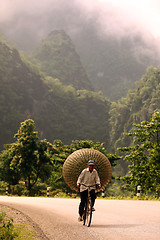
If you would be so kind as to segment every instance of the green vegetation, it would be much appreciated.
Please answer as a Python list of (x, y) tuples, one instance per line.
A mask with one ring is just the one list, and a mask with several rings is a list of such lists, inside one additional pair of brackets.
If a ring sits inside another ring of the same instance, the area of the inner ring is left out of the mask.
[(148, 67), (145, 74), (136, 84), (136, 89), (128, 92), (127, 96), (121, 99), (116, 103), (112, 103), (110, 114), (110, 121), (112, 129), (110, 132), (111, 136), (110, 147), (114, 146), (114, 150), (118, 147), (127, 146), (131, 143), (131, 139), (130, 139), (125, 135), (123, 135), (123, 132), (129, 132), (133, 127), (133, 123), (139, 123), (142, 121), (149, 121), (153, 113), (160, 110), (160, 76), (159, 71), (160, 73), (160, 68)]
[(38, 129), (43, 129), (43, 133), (42, 137), (46, 138), (50, 141), (53, 141), (53, 139), (61, 139), (65, 144), (69, 144), (72, 140), (77, 139), (79, 140), (84, 139), (92, 139), (93, 141), (108, 142), (109, 140), (109, 135), (106, 140), (106, 133), (109, 129), (109, 118), (110, 102), (106, 99), (99, 93), (97, 93), (85, 90), (76, 90), (70, 86), (65, 87), (59, 80), (55, 80), (50, 77), (44, 80), (49, 89), (49, 91), (45, 101), (39, 113), (40, 117), (35, 119), (38, 124)]
[(124, 159), (130, 162), (129, 168), (130, 170), (128, 174), (122, 178), (127, 185), (126, 187), (132, 191), (137, 191), (137, 186), (140, 185), (143, 193), (146, 194), (149, 192), (154, 193), (155, 196), (160, 197), (160, 184), (159, 186), (160, 180), (160, 112), (154, 113), (150, 122), (144, 121), (139, 124), (134, 124), (135, 128), (132, 132), (126, 135), (134, 137), (134, 145), (127, 147), (121, 148), (121, 151), (127, 152)]
[(39, 234), (32, 230), (27, 229), (26, 226), (27, 225), (22, 224), (20, 225), (19, 223), (18, 225), (14, 225), (17, 236), (16, 235), (15, 240), (25, 240), (23, 239), (28, 240), (33, 240), (39, 236)]
[(0, 117), (1, 115), (0, 124), (0, 148), (2, 149), (3, 144), (10, 142), (13, 135), (18, 127), (19, 123), (29, 115), (33, 113), (36, 102), (41, 102), (41, 98), (44, 94), (44, 86), (40, 76), (35, 73), (31, 68), (29, 64), (24, 62), (21, 58), (17, 50), (8, 46), (8, 45), (3, 42), (0, 42)]
[(1, 212), (0, 215), (0, 239), (5, 240), (12, 240), (16, 239), (17, 235), (17, 234), (14, 227), (13, 223), (13, 219), (12, 218), (6, 219), (6, 214), (5, 212)]
[(24, 182), (25, 180), (25, 185), (30, 195), (32, 187), (36, 184), (38, 178), (45, 179), (47, 172), (47, 177), (51, 174), (50, 170), (51, 160), (49, 156), (49, 155), (52, 151), (52, 154), (57, 153), (57, 151), (52, 145), (45, 141), (38, 141), (38, 136), (37, 132), (34, 131), (35, 126), (34, 125), (34, 121), (32, 120), (26, 120), (26, 121), (22, 123), (20, 128), (18, 132), (15, 136), (16, 140), (17, 139), (16, 143), (12, 144), (8, 150), (9, 150), (11, 158), (10, 167), (10, 169), (16, 173), (16, 176), (19, 176), (19, 179), (22, 175)]
[(34, 131), (35, 126), (33, 120), (29, 119), (21, 123), (21, 126), (18, 132), (14, 137), (18, 140), (14, 143), (6, 146), (6, 150), (2, 151), (1, 160), (1, 164), (0, 171), (2, 180), (8, 183), (9, 189), (10, 192), (10, 185), (14, 185), (18, 184), (21, 179), (24, 181), (26, 189), (29, 195), (31, 195), (31, 191), (33, 187), (39, 179), (43, 179), (43, 181), (51, 175), (51, 165), (53, 165), (53, 161), (50, 156), (58, 153), (58, 150), (54, 147), (48, 142), (44, 140), (38, 140), (38, 133)]

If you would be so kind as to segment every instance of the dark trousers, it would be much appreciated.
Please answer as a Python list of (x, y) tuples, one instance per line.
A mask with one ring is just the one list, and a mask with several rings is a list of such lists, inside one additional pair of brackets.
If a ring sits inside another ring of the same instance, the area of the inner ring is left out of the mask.
[[(79, 214), (82, 218), (83, 213), (86, 200), (88, 196), (88, 190), (84, 190), (86, 191), (80, 192), (81, 203), (80, 201), (79, 208)], [(92, 205), (93, 207), (95, 202), (96, 196), (95, 191), (93, 188), (90, 192), (91, 199)]]

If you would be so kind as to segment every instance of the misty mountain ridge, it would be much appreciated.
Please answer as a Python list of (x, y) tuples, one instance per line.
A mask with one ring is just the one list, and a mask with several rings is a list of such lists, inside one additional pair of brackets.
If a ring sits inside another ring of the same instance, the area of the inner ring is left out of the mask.
[[(94, 26), (85, 26), (82, 32), (76, 34), (70, 38), (63, 30), (56, 30), (51, 32), (42, 42), (38, 48), (34, 51), (33, 55), (39, 62), (41, 66), (41, 70), (50, 76), (59, 78), (64, 84), (72, 84), (77, 89), (81, 89), (85, 88), (89, 90), (102, 91), (105, 96), (113, 101), (117, 100), (126, 95), (129, 89), (135, 88), (135, 84), (145, 72), (146, 68), (150, 65), (155, 66), (159, 64), (159, 57), (160, 55), (155, 46), (151, 46), (144, 42), (141, 36), (137, 34), (129, 37), (124, 37), (120, 39), (114, 36), (99, 36)], [(76, 69), (76, 63), (79, 68), (81, 64), (81, 70)], [(59, 68), (59, 73), (56, 72)]]
[[(28, 52), (32, 52), (49, 33), (57, 29), (63, 29), (74, 45), (76, 51), (80, 57), (81, 63), (93, 88), (97, 91), (102, 91), (105, 96), (113, 101), (116, 101), (127, 94), (128, 90), (135, 87), (135, 82), (145, 73), (145, 69), (149, 66), (158, 66), (160, 62), (159, 45), (159, 40), (152, 35), (157, 26), (158, 22), (156, 19), (157, 11), (153, 14), (156, 5), (152, 4), (153, 8), (147, 6), (144, 8), (142, 3), (132, 1), (132, 4), (125, 2), (125, 4), (119, 1), (115, 4), (110, 1), (95, 1), (91, 4), (87, 1), (65, 1), (49, 0), (33, 3), (30, 1), (21, 1), (20, 5), (18, 1), (15, 1), (14, 7), (10, 8), (10, 1), (5, 1), (6, 7), (6, 15), (1, 8), (2, 13), (1, 15), (2, 21), (0, 24), (0, 30), (8, 39), (16, 44), (17, 49)], [(62, 62), (60, 54), (57, 60), (66, 67), (69, 62), (70, 57), (65, 59), (66, 63)], [(151, 20), (148, 15), (144, 15), (146, 10), (152, 11)], [(66, 76), (72, 77), (73, 71), (67, 72), (65, 68)], [(132, 6), (136, 7), (132, 9), (127, 6)], [(141, 10), (136, 13), (135, 9)], [(84, 84), (78, 86), (80, 89)], [(63, 51), (66, 55), (69, 53)], [(153, 18), (155, 22), (153, 26)], [(61, 74), (62, 81), (64, 80)]]
[[(59, 19), (59, 15), (54, 11), (56, 17), (52, 23), (48, 22), (46, 27), (39, 32), (38, 29), (33, 31), (32, 27), (28, 28), (26, 27), (22, 28), (23, 24), (27, 24), (27, 16), (26, 16), (26, 21), (19, 25), (19, 21), (16, 17), (13, 22), (9, 22), (2, 26), (1, 25), (2, 31), (8, 39), (16, 44), (16, 48), (30, 52), (36, 48), (42, 46), (41, 39), (47, 40), (47, 34), (56, 31), (55, 29), (63, 29), (64, 31), (70, 39), (70, 46), (73, 45), (75, 51), (80, 57), (81, 63), (87, 75), (88, 80), (90, 83), (87, 89), (91, 87), (97, 91), (102, 91), (104, 95), (112, 101), (116, 101), (127, 94), (128, 90), (135, 88), (135, 82), (145, 73), (145, 69), (149, 66), (158, 66), (160, 62), (160, 56), (159, 47), (151, 36), (146, 35), (142, 35), (142, 33), (130, 28), (129, 31), (120, 36), (119, 32), (112, 34), (111, 28), (109, 32), (105, 29), (99, 29), (94, 18), (88, 19), (77, 18), (78, 12), (76, 16), (73, 9), (69, 9), (65, 12), (64, 19)], [(12, 29), (18, 24), (17, 34), (16, 35)], [(66, 59), (65, 67), (69, 64), (71, 56)], [(66, 75), (66, 76), (72, 74), (73, 70), (67, 72), (65, 68)], [(60, 54), (58, 58), (59, 63), (63, 63)], [(48, 18), (51, 20), (53, 16), (49, 14)], [(82, 78), (86, 79), (86, 75)], [(55, 41), (54, 36), (52, 41)], [(65, 52), (66, 56), (69, 53)], [(63, 77), (61, 75), (62, 80), (63, 82)], [(51, 38), (50, 40), (49, 39), (51, 45)], [(72, 20), (72, 25), (70, 21)]]
[(126, 95), (129, 89), (135, 88), (135, 82), (138, 81), (145, 72), (146, 68), (151, 65), (155, 66), (159, 65), (160, 61), (160, 53), (157, 46), (153, 43), (145, 42), (141, 35), (137, 33), (129, 36), (125, 35), (121, 37), (107, 33), (103, 35), (98, 33), (96, 27), (88, 25), (84, 28), (82, 32), (74, 36), (73, 40), (76, 46), (77, 51), (85, 68), (90, 80), (92, 83), (96, 91), (102, 91), (104, 95), (113, 101), (117, 100)]
[(55, 30), (50, 33), (47, 37), (47, 38), (42, 41), (39, 47), (37, 47), (37, 48), (32, 55), (32, 57), (38, 60), (38, 64), (40, 65), (41, 71), (54, 78), (58, 78), (64, 85), (72, 85), (75, 89), (79, 89), (93, 90), (93, 86), (89, 80), (80, 60), (80, 58), (76, 51), (74, 46), (73, 43), (68, 35), (62, 30)]

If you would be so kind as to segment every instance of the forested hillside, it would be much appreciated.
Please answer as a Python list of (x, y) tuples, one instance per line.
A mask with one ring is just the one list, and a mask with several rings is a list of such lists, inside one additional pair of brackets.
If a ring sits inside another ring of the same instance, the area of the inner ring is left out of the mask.
[(85, 71), (81, 63), (79, 55), (76, 52), (73, 43), (68, 35), (62, 30), (55, 30), (49, 34), (45, 40), (43, 40), (39, 47), (35, 50), (32, 56), (33, 57), (37, 59), (41, 69), (43, 73), (44, 72), (49, 76), (60, 79), (61, 82), (66, 85), (71, 85), (76, 89), (82, 89), (93, 90), (93, 87), (89, 80)]
[(9, 46), (4, 42), (0, 42), (0, 117), (0, 141), (1, 149), (4, 143), (12, 142), (14, 134), (18, 128), (20, 122), (28, 118), (34, 119), (41, 138), (45, 138), (52, 142), (55, 139), (61, 139), (65, 143), (69, 143), (74, 139), (91, 139), (97, 141), (109, 141), (109, 118), (110, 102), (101, 95), (101, 94), (85, 90), (76, 90), (71, 86), (64, 86), (58, 79), (54, 79), (51, 77), (45, 77), (40, 74), (35, 66), (21, 57), (17, 50)]
[(47, 78), (46, 82), (49, 87), (49, 92), (45, 102), (40, 111), (40, 119), (37, 121), (40, 122), (40, 128), (43, 132), (43, 137), (47, 137), (47, 139), (61, 139), (65, 143), (71, 142), (74, 139), (91, 139), (95, 141), (104, 141), (109, 142), (109, 118), (110, 102), (98, 93), (90, 92), (86, 90), (76, 90), (70, 86), (67, 87), (60, 83), (59, 80), (55, 80), (50, 78)]
[(37, 105), (41, 105), (41, 103), (45, 94), (45, 87), (41, 79), (41, 76), (32, 70), (30, 65), (22, 60), (17, 50), (8, 46), (7, 44), (2, 41), (0, 43), (0, 118), (0, 145), (2, 149), (3, 144), (10, 142), (13, 136), (19, 125), (19, 122), (31, 116), (34, 116)]
[(123, 98), (116, 103), (112, 103), (111, 112), (110, 111), (112, 131), (111, 132), (111, 146), (117, 147), (130, 145), (129, 144), (127, 136), (123, 136), (123, 132), (127, 132), (131, 130), (133, 123), (139, 123), (142, 121), (149, 121), (151, 117), (154, 112), (160, 111), (160, 67), (158, 68), (152, 67), (148, 67), (145, 75), (143, 75), (141, 79), (136, 83), (136, 89), (129, 91), (125, 98)]

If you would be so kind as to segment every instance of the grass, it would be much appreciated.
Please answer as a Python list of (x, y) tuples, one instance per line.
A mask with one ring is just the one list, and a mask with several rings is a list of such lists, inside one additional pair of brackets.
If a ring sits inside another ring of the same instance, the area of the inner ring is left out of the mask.
[(15, 229), (15, 231), (17, 235), (15, 238), (15, 240), (25, 240), (23, 239), (28, 240), (34, 240), (39, 238), (37, 237), (41, 236), (35, 232), (36, 231), (26, 229), (26, 226), (24, 224), (20, 224), (18, 225), (14, 225)]
[[(140, 197), (138, 197), (135, 195), (131, 196), (123, 195), (111, 196), (107, 196), (103, 197), (99, 194), (97, 197), (97, 199), (108, 199), (123, 200), (143, 200), (156, 201), (160, 201), (160, 197), (158, 197), (151, 195), (152, 196), (146, 195), (145, 194), (143, 195), (142, 193)], [(61, 192), (57, 194), (53, 197), (56, 198), (78, 198), (81, 197), (77, 194), (68, 194)], [(52, 197), (51, 195), (50, 197)]]
[[(109, 197), (105, 197), (102, 199), (110, 199), (121, 200), (143, 200), (156, 201), (160, 201), (160, 198), (159, 198), (152, 196), (143, 196), (139, 197), (135, 196), (132, 197), (128, 196), (107, 196)], [(97, 197), (99, 199), (101, 199), (103, 198), (101, 197)]]

